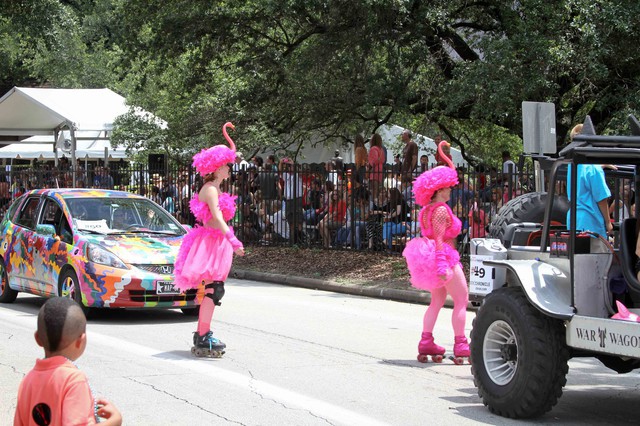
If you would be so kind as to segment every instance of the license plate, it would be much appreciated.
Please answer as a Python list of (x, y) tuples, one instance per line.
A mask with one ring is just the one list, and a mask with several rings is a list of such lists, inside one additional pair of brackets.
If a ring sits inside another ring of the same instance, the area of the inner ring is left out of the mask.
[(174, 285), (172, 281), (157, 281), (156, 289), (156, 293), (159, 294), (180, 294), (180, 291), (174, 287)]

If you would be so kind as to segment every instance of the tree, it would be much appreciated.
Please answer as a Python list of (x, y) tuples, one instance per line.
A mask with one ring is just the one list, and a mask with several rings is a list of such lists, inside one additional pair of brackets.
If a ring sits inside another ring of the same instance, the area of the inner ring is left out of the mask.
[[(134, 104), (156, 113), (170, 124), (163, 144), (177, 152), (186, 152), (221, 141), (220, 126), (230, 119), (237, 123), (239, 146), (246, 150), (262, 146), (293, 148), (301, 141), (350, 140), (356, 132), (370, 133), (385, 123), (395, 123), (427, 135), (442, 133), (471, 156), (484, 157), (512, 146), (521, 133), (521, 101), (549, 101), (556, 104), (558, 145), (565, 143), (569, 129), (590, 114), (599, 132), (621, 131), (624, 115), (638, 110), (640, 63), (636, 49), (640, 35), (635, 29), (635, 18), (640, 12), (640, 3), (633, 0), (530, 0), (494, 2), (394, 0), (250, 0), (241, 2), (174, 0), (117, 0), (73, 1), (35, 0), (37, 15), (53, 7), (52, 16), (65, 17), (70, 26), (65, 35), (54, 31), (51, 20), (45, 20), (41, 29), (28, 21), (26, 30), (12, 20), (20, 14), (14, 10), (0, 14), (0, 36), (12, 42), (5, 49), (13, 54), (14, 76), (67, 85), (109, 84)], [(23, 55), (16, 43), (30, 47), (27, 38), (51, 45), (72, 46), (78, 72), (63, 73), (52, 58), (60, 58), (61, 49), (27, 49)], [(88, 67), (91, 61), (99, 63), (102, 74)], [(7, 24), (20, 34), (8, 38)]]

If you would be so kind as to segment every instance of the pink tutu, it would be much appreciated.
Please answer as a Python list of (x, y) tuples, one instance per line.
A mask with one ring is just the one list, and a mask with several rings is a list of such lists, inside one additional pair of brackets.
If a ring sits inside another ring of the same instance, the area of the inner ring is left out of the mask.
[(232, 264), (233, 254), (233, 248), (220, 230), (212, 228), (199, 226), (191, 229), (183, 239), (180, 249), (176, 258), (174, 271), (175, 279), (174, 286), (182, 291), (198, 287), (202, 282), (209, 283), (215, 281), (226, 281)]
[[(434, 241), (428, 238), (422, 237), (409, 240), (403, 251), (403, 255), (406, 260), (410, 275), (410, 281), (413, 287), (425, 290), (432, 290), (444, 286), (446, 281), (441, 280), (437, 274), (436, 256), (435, 255), (436, 250)], [(459, 253), (448, 244), (444, 243), (443, 247), (447, 260), (448, 265), (453, 269), (460, 262)]]

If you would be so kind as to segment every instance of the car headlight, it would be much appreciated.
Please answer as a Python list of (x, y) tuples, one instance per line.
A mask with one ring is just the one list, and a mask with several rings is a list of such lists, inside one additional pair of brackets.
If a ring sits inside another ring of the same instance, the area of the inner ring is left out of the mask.
[(96, 263), (122, 269), (128, 269), (126, 265), (115, 255), (109, 251), (97, 245), (93, 244), (89, 244), (87, 252), (88, 259), (93, 262)]

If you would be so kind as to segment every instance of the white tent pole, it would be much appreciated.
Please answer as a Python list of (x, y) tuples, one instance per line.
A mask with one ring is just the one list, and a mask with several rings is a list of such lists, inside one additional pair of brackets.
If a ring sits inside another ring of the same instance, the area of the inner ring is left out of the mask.
[(77, 173), (76, 168), (77, 164), (76, 159), (76, 154), (77, 142), (76, 138), (75, 131), (76, 130), (74, 125), (69, 125), (71, 141), (72, 146), (71, 149), (71, 156), (72, 178), (72, 184), (75, 189), (76, 183)]
[(60, 130), (55, 128), (54, 133), (54, 142), (53, 146), (54, 158), (54, 164), (57, 169), (59, 164), (58, 153), (58, 138), (60, 134)]

